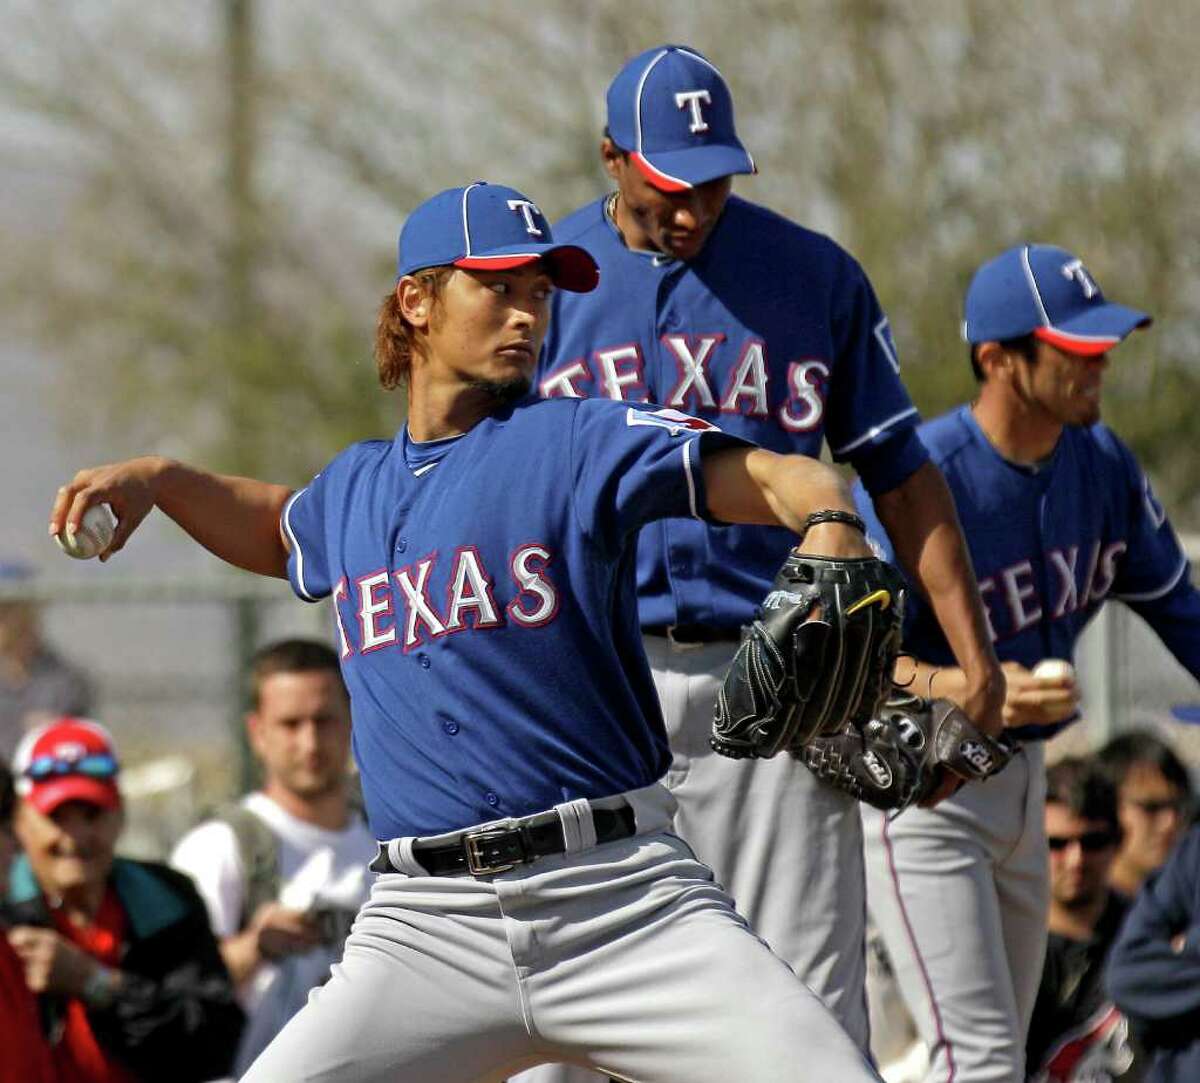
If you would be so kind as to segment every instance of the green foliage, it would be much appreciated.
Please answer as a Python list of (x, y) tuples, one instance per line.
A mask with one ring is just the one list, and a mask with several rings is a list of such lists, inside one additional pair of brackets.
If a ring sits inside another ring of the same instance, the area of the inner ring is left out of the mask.
[(863, 261), (891, 318), (910, 390), (927, 417), (974, 393), (959, 326), (962, 293), (975, 266), (1021, 239), (1059, 243), (1080, 253), (1111, 296), (1153, 311), (1158, 323), (1114, 352), (1106, 413), (1143, 458), (1180, 526), (1200, 526), (1200, 464), (1192, 454), (1200, 340), (1199, 83), (1192, 74), (1200, 33), (1188, 0), (1159, 0), (1152, 6), (1090, 0), (929, 0), (913, 5), (837, 0), (625, 4), (555, 0), (540, 5), (472, 0), (434, 6), (378, 1), (346, 7), (240, 1), (242, 42), (218, 5), (191, 7), (188, 20), (121, 0), (86, 15), (63, 3), (26, 1), (5, 17), (7, 36), (26, 46), (0, 59), (0, 99), (26, 119), (27, 158), (52, 162), (68, 181), (52, 244), (28, 245), (7, 294), (36, 316), (48, 362), (61, 370), (68, 419), (100, 416), (117, 444), (135, 440), (198, 456), (211, 465), (298, 481), (349, 440), (392, 432), (404, 403), (377, 390), (370, 350), (375, 309), (390, 280), (394, 240), (405, 210), (436, 189), (483, 175), (527, 189), (553, 218), (598, 193), (605, 182), (597, 160), (606, 83), (625, 57), (658, 41), (687, 41), (714, 58), (734, 88), (740, 130), (762, 169), (737, 190), (836, 238)]

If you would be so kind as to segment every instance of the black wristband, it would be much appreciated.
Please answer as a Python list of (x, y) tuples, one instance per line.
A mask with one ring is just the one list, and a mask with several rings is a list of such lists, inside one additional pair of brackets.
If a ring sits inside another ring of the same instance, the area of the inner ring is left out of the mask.
[(803, 523), (799, 537), (801, 542), (810, 528), (821, 523), (840, 523), (856, 528), (865, 536), (867, 532), (866, 524), (858, 515), (845, 511), (828, 509), (815, 512), (807, 516)]

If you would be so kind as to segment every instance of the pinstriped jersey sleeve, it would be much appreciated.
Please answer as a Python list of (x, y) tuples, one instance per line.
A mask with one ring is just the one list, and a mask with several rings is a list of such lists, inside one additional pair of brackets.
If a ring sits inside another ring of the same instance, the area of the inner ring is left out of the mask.
[(1165, 596), (1187, 577), (1188, 563), (1164, 509), (1155, 496), (1149, 479), (1140, 469), (1130, 453), (1121, 445), (1125, 459), (1126, 475), (1125, 482), (1129, 487), (1129, 505), (1128, 548), (1120, 562), (1113, 592), (1128, 603), (1150, 602)]
[(327, 544), (325, 501), (327, 486), (324, 474), (317, 474), (307, 487), (298, 490), (290, 497), (281, 514), (281, 527), (289, 545), (288, 574), (294, 592), (304, 601), (315, 602), (329, 595), (332, 589)]
[(1129, 449), (1113, 436), (1113, 440), (1121, 453), (1129, 492), (1130, 519), (1127, 538), (1127, 551), (1120, 557), (1113, 589), (1114, 594), (1142, 616), (1181, 664), (1200, 680), (1200, 595), (1190, 578), (1190, 563), (1183, 551), (1164, 509), (1156, 497), (1148, 477), (1143, 473)]
[[(848, 256), (833, 314), (832, 332), (835, 355), (829, 398), (826, 435), (833, 458), (840, 462), (850, 461), (858, 470), (861, 463), (869, 463), (872, 449), (919, 425), (920, 418), (901, 380), (899, 356), (887, 318), (864, 271)], [(913, 459), (912, 470), (921, 465), (923, 459)]]
[(586, 536), (615, 553), (633, 533), (648, 522), (666, 517), (708, 518), (701, 462), (703, 453), (725, 446), (750, 446), (743, 440), (726, 434), (712, 424), (671, 409), (642, 408), (603, 400), (580, 400), (576, 412), (572, 434), (572, 468), (575, 514)]

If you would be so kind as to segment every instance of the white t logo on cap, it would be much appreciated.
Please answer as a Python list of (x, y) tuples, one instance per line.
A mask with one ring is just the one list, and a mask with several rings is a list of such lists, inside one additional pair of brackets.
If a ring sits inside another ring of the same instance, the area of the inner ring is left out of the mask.
[(510, 210), (523, 214), (527, 232), (533, 236), (542, 236), (543, 232), (537, 225), (533, 214), (542, 214), (532, 201), (512, 199), (507, 201), (507, 205)]
[(1077, 258), (1064, 264), (1061, 269), (1064, 277), (1075, 280), (1084, 292), (1085, 298), (1089, 300), (1099, 292), (1097, 284), (1083, 265), (1081, 260)]
[(709, 91), (701, 89), (675, 93), (675, 101), (678, 109), (690, 108), (690, 118), (689, 132), (700, 133), (708, 130), (708, 126), (701, 112), (701, 102), (711, 105), (711, 97)]

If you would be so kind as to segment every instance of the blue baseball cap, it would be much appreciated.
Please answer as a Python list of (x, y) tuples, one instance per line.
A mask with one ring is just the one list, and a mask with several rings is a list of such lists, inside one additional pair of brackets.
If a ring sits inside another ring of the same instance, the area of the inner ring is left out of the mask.
[(965, 300), (964, 338), (971, 344), (1016, 338), (1030, 333), (1065, 351), (1083, 355), (1098, 355), (1117, 345), (1134, 330), (1152, 323), (1150, 315), (1106, 300), (1097, 283), (1078, 258), (1062, 248), (1027, 243), (1010, 249), (980, 267), (968, 287)]
[(607, 90), (608, 134), (617, 146), (629, 153), (634, 164), (652, 185), (666, 192), (682, 191), (724, 176), (757, 173), (755, 163), (736, 135), (732, 95), (719, 70), (701, 54), (684, 46), (664, 45), (645, 51), (626, 63)]
[(398, 246), (398, 278), (431, 267), (450, 266), (480, 270), (508, 270), (542, 259), (554, 284), (572, 292), (587, 292), (594, 289), (600, 278), (596, 262), (585, 249), (572, 245), (555, 245), (548, 221), (534, 202), (513, 188), (477, 181), (467, 186), (444, 190), (417, 207), (408, 217), (401, 231)]

